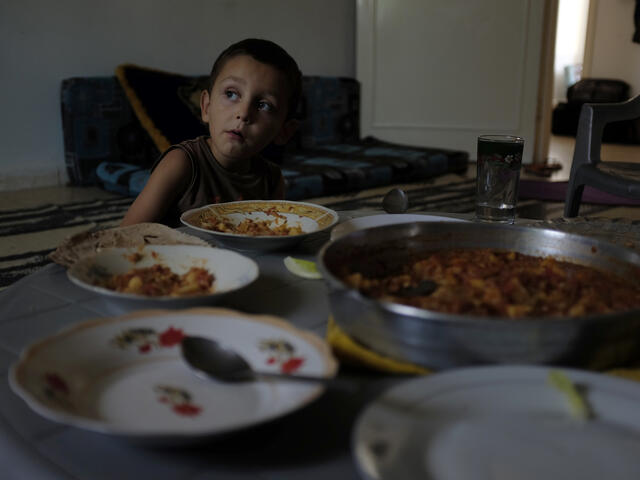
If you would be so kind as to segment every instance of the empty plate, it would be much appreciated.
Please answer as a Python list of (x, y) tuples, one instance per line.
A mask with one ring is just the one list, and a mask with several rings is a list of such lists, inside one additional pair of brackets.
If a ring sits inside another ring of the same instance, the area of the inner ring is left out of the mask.
[(640, 384), (606, 375), (574, 370), (560, 370), (581, 390), (594, 415), (592, 419), (582, 420), (572, 415), (567, 398), (549, 383), (548, 376), (552, 369), (532, 366), (496, 366), (458, 369), (405, 382), (389, 390), (372, 403), (361, 415), (356, 424), (353, 436), (353, 447), (357, 465), (363, 478), (379, 480), (404, 479), (457, 480), (506, 480), (627, 479), (640, 478), (640, 409)]

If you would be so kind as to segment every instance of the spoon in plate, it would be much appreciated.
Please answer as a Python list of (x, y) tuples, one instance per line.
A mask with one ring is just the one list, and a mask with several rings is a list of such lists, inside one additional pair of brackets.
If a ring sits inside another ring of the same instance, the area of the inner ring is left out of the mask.
[(183, 357), (186, 361), (196, 372), (224, 382), (239, 382), (263, 379), (276, 379), (290, 381), (298, 381), (310, 383), (318, 383), (328, 386), (345, 386), (353, 389), (355, 383), (342, 379), (283, 373), (255, 371), (243, 357), (236, 351), (220, 344), (214, 339), (196, 336), (187, 336), (182, 340), (181, 349)]

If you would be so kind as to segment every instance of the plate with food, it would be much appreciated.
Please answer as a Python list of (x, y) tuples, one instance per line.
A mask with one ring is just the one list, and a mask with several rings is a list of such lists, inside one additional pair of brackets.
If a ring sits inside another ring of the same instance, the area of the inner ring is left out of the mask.
[(331, 209), (311, 203), (280, 200), (241, 201), (213, 204), (183, 212), (181, 222), (192, 229), (209, 234), (214, 240), (231, 247), (249, 250), (273, 250), (293, 246), (310, 235), (325, 231), (337, 223), (339, 215)]
[(147, 444), (176, 444), (207, 439), (256, 425), (280, 417), (303, 407), (323, 393), (325, 387), (321, 384), (275, 379), (226, 383), (199, 376), (182, 358), (180, 345), (185, 336), (208, 337), (238, 352), (257, 370), (294, 375), (306, 375), (331, 378), (336, 374), (337, 364), (327, 344), (315, 334), (297, 329), (281, 318), (264, 315), (250, 315), (223, 308), (194, 308), (179, 310), (142, 310), (122, 316), (102, 318), (80, 323), (38, 341), (25, 348), (9, 373), (10, 387), (35, 411), (46, 418), (62, 424)]
[(145, 245), (140, 247), (122, 248), (106, 248), (91, 256), (84, 257), (74, 263), (67, 271), (68, 278), (76, 285), (114, 299), (139, 302), (150, 302), (166, 306), (211, 303), (232, 292), (237, 291), (251, 284), (259, 276), (259, 269), (255, 261), (234, 251), (219, 248), (189, 245)]
[(608, 375), (570, 369), (554, 369), (538, 366), (493, 366), (461, 368), (404, 382), (386, 391), (365, 409), (355, 423), (352, 445), (357, 467), (366, 480), (385, 480), (410, 478), (430, 480), (495, 479), (609, 479), (624, 480), (640, 477), (640, 463), (636, 457), (640, 447), (640, 413), (637, 408), (640, 397), (640, 384)]
[(455, 217), (441, 215), (421, 214), (418, 213), (414, 214), (384, 214), (370, 215), (352, 218), (341, 223), (331, 230), (331, 240), (335, 239), (354, 231), (380, 226), (386, 225), (406, 223), (425, 222), (462, 222), (467, 220)]
[(353, 339), (386, 356), (436, 370), (469, 365), (497, 363), (558, 364), (597, 368), (606, 368), (636, 360), (640, 345), (640, 255), (635, 251), (594, 238), (543, 228), (470, 222), (422, 222), (411, 224), (388, 225), (352, 232), (322, 246), (317, 265), (328, 287), (331, 312), (338, 326)]

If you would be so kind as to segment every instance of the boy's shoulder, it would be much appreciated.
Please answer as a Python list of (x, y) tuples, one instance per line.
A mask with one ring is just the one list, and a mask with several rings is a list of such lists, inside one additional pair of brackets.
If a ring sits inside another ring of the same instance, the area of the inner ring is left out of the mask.
[(172, 145), (165, 153), (166, 154), (172, 151), (176, 151), (183, 152), (189, 156), (198, 157), (196, 156), (206, 155), (209, 149), (206, 138), (206, 136), (202, 136), (191, 139), (188, 139), (176, 144)]
[(185, 140), (179, 143), (172, 146), (173, 147), (188, 146), (186, 147), (193, 146), (200, 146), (207, 145), (207, 140), (208, 136), (207, 135), (203, 135), (195, 138)]

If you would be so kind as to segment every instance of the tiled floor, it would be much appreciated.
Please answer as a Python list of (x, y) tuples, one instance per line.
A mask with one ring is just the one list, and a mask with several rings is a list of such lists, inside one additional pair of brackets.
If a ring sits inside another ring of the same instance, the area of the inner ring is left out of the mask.
[[(550, 163), (556, 162), (561, 164), (563, 168), (553, 174), (550, 178), (551, 181), (567, 181), (569, 178), (575, 143), (575, 137), (559, 136), (552, 135), (550, 145), (548, 157)], [(636, 162), (640, 163), (640, 145), (635, 145), (602, 144), (601, 159), (605, 161), (630, 162)]]

